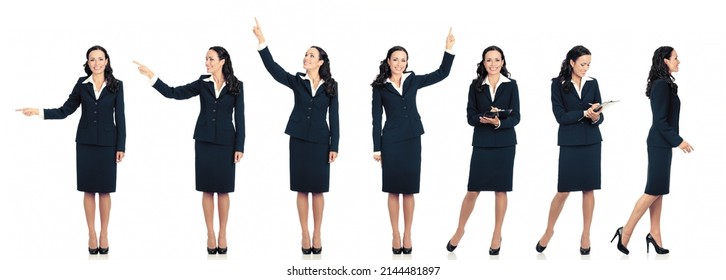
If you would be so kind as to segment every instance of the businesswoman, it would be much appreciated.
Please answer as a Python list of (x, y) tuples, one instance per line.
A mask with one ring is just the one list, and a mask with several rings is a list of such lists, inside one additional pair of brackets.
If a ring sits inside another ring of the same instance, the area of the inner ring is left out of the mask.
[[(408, 64), (408, 53), (402, 46), (394, 46), (388, 50), (386, 58), (380, 62), (379, 72), (372, 84), (372, 108), (373, 128), (372, 132), (374, 148), (373, 159), (381, 163), (382, 169), (382, 191), (388, 193), (388, 207), (390, 220), (392, 228), (392, 250), (394, 254), (410, 254), (412, 250), (412, 242), (411, 229), (415, 204), (414, 194), (419, 193), (420, 186), (421, 146), (421, 136), (424, 132), (416, 104), (416, 97), (419, 89), (436, 83), (447, 77), (450, 71), (454, 57), (452, 50), (455, 40), (450, 28), (446, 41), (446, 49), (439, 69), (429, 74), (421, 75), (406, 71)], [(404, 232), (402, 241), (399, 226), (399, 197), (402, 197), (404, 217)], [(386, 115), (385, 124), (381, 125), (384, 108)]]
[[(87, 49), (84, 70), (87, 75), (79, 78), (67, 100), (61, 107), (53, 109), (24, 108), (16, 110), (27, 116), (39, 115), (43, 119), (63, 119), (75, 112), (79, 106), (82, 107), (81, 116), (76, 135), (76, 154), (77, 190), (85, 193), (83, 202), (88, 230), (88, 250), (90, 254), (108, 254), (109, 250), (108, 229), (111, 205), (111, 198), (110, 194), (116, 191), (117, 165), (124, 158), (125, 152), (126, 127), (125, 123), (123, 86), (122, 82), (114, 77), (109, 55), (105, 48), (97, 45)], [(100, 232), (98, 236), (95, 228), (96, 194), (98, 194), (98, 208), (100, 215)]]
[[(303, 254), (320, 254), (322, 250), (321, 229), (324, 205), (324, 193), (329, 191), (330, 164), (334, 162), (338, 154), (339, 133), (338, 98), (337, 82), (332, 77), (328, 55), (321, 47), (313, 46), (307, 49), (303, 61), (304, 73), (290, 74), (274, 61), (259, 24), (255, 18), (256, 23), (252, 30), (259, 42), (259, 53), (265, 67), (275, 80), (291, 89), (294, 96), (294, 106), (285, 130), (289, 137), (290, 189), (297, 193), (296, 202), (302, 235), (301, 248)], [(312, 196), (312, 206), (314, 225), (312, 240), (308, 229), (309, 197)]]
[[(506, 61), (502, 49), (496, 46), (489, 46), (482, 52), (482, 60), (476, 68), (477, 76), (471, 83), (468, 94), (467, 115), (468, 122), (474, 129), (472, 145), (473, 149), (471, 159), (467, 192), (462, 203), (457, 230), (447, 244), (447, 250), (453, 252), (463, 236), (466, 224), (475, 206), (476, 201), (481, 191), (493, 191), (495, 198), (495, 224), (489, 251), (489, 255), (498, 255), (501, 247), (501, 230), (507, 207), (507, 192), (512, 191), (513, 169), (515, 153), (516, 135), (514, 127), (520, 122), (519, 96), (516, 81), (509, 78), (510, 74), (506, 67)], [(498, 110), (505, 110), (500, 117)]]
[[(231, 57), (227, 50), (219, 46), (213, 46), (207, 51), (205, 64), (208, 74), (200, 76), (198, 80), (182, 86), (170, 87), (160, 79), (147, 67), (137, 62), (140, 73), (149, 77), (151, 85), (165, 97), (180, 100), (199, 96), (201, 108), (194, 131), (195, 147), (195, 166), (196, 190), (202, 192), (202, 204), (207, 231), (207, 254), (226, 254), (228, 250), (226, 233), (230, 202), (229, 194), (235, 190), (235, 164), (241, 160), (244, 151), (245, 129), (243, 84), (234, 74)], [(216, 192), (219, 220), (219, 233), (215, 236), (214, 225), (214, 196)]]
[(594, 190), (601, 189), (601, 143), (602, 139), (599, 128), (604, 119), (600, 105), (601, 101), (601, 96), (597, 81), (585, 74), (589, 70), (591, 59), (591, 53), (587, 48), (578, 45), (572, 48), (567, 54), (561, 65), (560, 75), (552, 79), (551, 91), (552, 109), (559, 126), (558, 135), (558, 143), (560, 147), (558, 171), (558, 185), (557, 192), (551, 202), (546, 230), (537, 243), (536, 250), (540, 253), (544, 251), (553, 235), (555, 224), (570, 193), (576, 191), (582, 191), (583, 229), (580, 242), (580, 253), (587, 256), (590, 252), (590, 231), (595, 203)]
[(680, 102), (678, 95), (678, 87), (672, 74), (678, 72), (680, 62), (676, 51), (671, 46), (664, 46), (656, 49), (653, 55), (651, 68), (648, 76), (646, 88), (646, 95), (650, 100), (652, 115), (652, 122), (647, 139), (648, 166), (646, 187), (644, 193), (638, 200), (625, 226), (618, 228), (611, 242), (618, 238), (617, 248), (624, 254), (629, 254), (628, 245), (635, 227), (647, 209), (650, 215), (650, 230), (646, 237), (647, 253), (652, 243), (657, 254), (668, 254), (669, 250), (662, 247), (660, 220), (663, 204), (663, 196), (669, 193), (672, 152), (672, 148), (678, 147), (685, 153), (693, 152), (693, 147), (679, 135), (679, 124)]

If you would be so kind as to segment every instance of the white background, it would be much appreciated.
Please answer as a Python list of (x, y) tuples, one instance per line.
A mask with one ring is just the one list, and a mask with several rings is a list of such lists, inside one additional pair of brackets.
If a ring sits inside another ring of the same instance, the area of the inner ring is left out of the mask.
[[(540, 276), (551, 278), (708, 275), (723, 263), (724, 185), (719, 176), (724, 172), (723, 123), (719, 108), (725, 99), (718, 83), (723, 77), (725, 19), (712, 1), (449, 1), (434, 3), (419, 1), (173, 1), (18, 1), (4, 4), (0, 17), (2, 100), (0, 114), (4, 143), (0, 148), (0, 225), (0, 275), (26, 274), (23, 278), (70, 276), (77, 278), (177, 277), (283, 279), (292, 266), (366, 268), (377, 270), (386, 266), (440, 266), (439, 276), (411, 276), (420, 279), (435, 279)], [(295, 194), (288, 189), (288, 136), (283, 133), (293, 102), (291, 91), (271, 78), (259, 59), (252, 29), (255, 15), (259, 19), (275, 60), (291, 73), (302, 71), (302, 57), (308, 46), (319, 45), (329, 53), (333, 75), (339, 83), (341, 132), (340, 156), (331, 169), (331, 191), (326, 194), (322, 256), (300, 256), (300, 232), (295, 205)], [(193, 127), (199, 110), (198, 100), (174, 101), (155, 92), (131, 61), (142, 61), (172, 86), (186, 84), (204, 74), (204, 53), (211, 46), (222, 45), (230, 52), (237, 76), (244, 82), (247, 134), (244, 158), (237, 168), (236, 192), (231, 195), (228, 256), (208, 256), (200, 193), (194, 190)], [(456, 57), (448, 79), (420, 91), (418, 104), (426, 131), (423, 137), (422, 191), (416, 197), (412, 256), (391, 256), (391, 234), (379, 165), (372, 160), (370, 85), (389, 47), (402, 44), (410, 53), (409, 69), (421, 74), (435, 70), (440, 63), (449, 26), (454, 28)], [(115, 76), (124, 82), (127, 128), (127, 153), (118, 170), (118, 190), (114, 193), (110, 231), (111, 252), (107, 257), (89, 256), (81, 193), (76, 191), (74, 138), (80, 111), (61, 121), (43, 121), (13, 112), (20, 107), (56, 108), (62, 105), (82, 71), (86, 50), (97, 43), (108, 49)], [(505, 222), (501, 256), (487, 256), (493, 221), (493, 194), (483, 192), (456, 254), (449, 254), (443, 246), (455, 231), (461, 202), (466, 190), (472, 128), (465, 121), (467, 91), (483, 49), (492, 44), (503, 48), (512, 76), (519, 84), (522, 122), (516, 127), (518, 138), (514, 185)], [(551, 112), (549, 85), (568, 49), (580, 43), (593, 52), (590, 75), (598, 79), (603, 100), (622, 100), (605, 111), (601, 190), (596, 192), (596, 208), (592, 231), (592, 255), (582, 258), (578, 252), (581, 223), (581, 193), (571, 194), (544, 255), (533, 249), (545, 228), (549, 204), (556, 191), (557, 124)], [(645, 140), (652, 116), (644, 90), (653, 51), (664, 44), (675, 47), (682, 62), (677, 78), (681, 102), (681, 135), (696, 148), (688, 156), (674, 149), (670, 195), (665, 197), (662, 222), (664, 244), (672, 253), (663, 257), (645, 253), (644, 239), (650, 223), (646, 213), (635, 231), (629, 256), (622, 256), (609, 241), (616, 228), (623, 225), (644, 188), (647, 164)], [(391, 278), (378, 276), (328, 278)]]

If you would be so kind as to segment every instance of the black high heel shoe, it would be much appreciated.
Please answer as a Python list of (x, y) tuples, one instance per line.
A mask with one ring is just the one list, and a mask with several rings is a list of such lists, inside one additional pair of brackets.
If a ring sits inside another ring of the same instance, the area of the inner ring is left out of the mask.
[(618, 238), (617, 249), (624, 254), (627, 255), (629, 254), (629, 250), (622, 244), (622, 235), (623, 227), (619, 227), (616, 231), (614, 236), (611, 240), (611, 244), (614, 241), (616, 237)]
[(647, 253), (649, 253), (649, 248), (651, 243), (652, 244), (657, 254), (668, 254), (669, 252), (669, 250), (659, 246), (654, 239), (650, 233), (646, 236), (646, 239)]
[(540, 245), (540, 242), (538, 240), (536, 247), (536, 251), (539, 253), (541, 253), (548, 247)]
[(104, 255), (108, 254), (109, 250), (109, 247), (103, 248), (99, 247), (98, 249), (98, 253), (102, 255)]
[(223, 247), (225, 248), (218, 247), (217, 250), (218, 254), (227, 254), (228, 248), (229, 247)]
[(494, 249), (493, 248), (489, 248), (489, 255), (499, 255), (499, 254), (501, 247)]
[(590, 247), (586, 248), (584, 248), (580, 247), (580, 254), (583, 255), (589, 255), (590, 253), (590, 249), (591, 249)]
[(91, 247), (88, 248), (89, 254), (94, 255), (98, 254), (99, 253), (99, 249), (97, 248), (89, 248)]
[(218, 250), (218, 248), (216, 247), (214, 248), (207, 248), (207, 250), (208, 254), (212, 255), (217, 254)]
[(312, 254), (321, 254), (322, 250), (322, 247), (318, 248), (312, 247)]
[(398, 248), (392, 247), (392, 253), (398, 255), (402, 253), (402, 248)]
[(308, 255), (311, 254), (312, 250), (312, 248), (301, 248), (302, 252), (302, 254)]
[(408, 248), (402, 247), (401, 250), (403, 254), (411, 254), (412, 250), (412, 247)]
[(451, 240), (449, 240), (446, 246), (447, 251), (452, 252), (458, 247), (456, 246), (451, 244)]

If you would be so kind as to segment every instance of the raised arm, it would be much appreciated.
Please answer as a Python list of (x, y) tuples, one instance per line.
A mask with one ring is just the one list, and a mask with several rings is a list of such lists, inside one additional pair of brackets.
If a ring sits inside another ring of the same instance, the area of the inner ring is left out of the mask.
[(259, 44), (259, 53), (266, 69), (271, 75), (274, 79), (280, 83), (289, 87), (292, 87), (293, 81), (294, 83), (295, 76), (291, 74), (286, 71), (278, 64), (274, 60), (270, 52), (269, 47), (265, 43), (265, 39), (260, 26), (259, 22), (255, 17), (255, 22), (256, 24), (253, 28), (253, 32), (258, 40)]
[(450, 28), (446, 41), (446, 51), (443, 56), (442, 61), (438, 69), (431, 73), (424, 75), (419, 86), (419, 88), (425, 87), (436, 83), (442, 80), (448, 76), (450, 72), (453, 63), (454, 55), (452, 51), (453, 46), (455, 42), (454, 35), (451, 33), (452, 29)]

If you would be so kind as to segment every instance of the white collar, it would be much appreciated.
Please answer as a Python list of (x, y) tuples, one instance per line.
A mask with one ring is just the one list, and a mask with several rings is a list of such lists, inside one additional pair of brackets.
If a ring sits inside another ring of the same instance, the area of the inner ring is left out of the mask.
[[(499, 73), (499, 80), (497, 84), (499, 84), (504, 83), (512, 81), (511, 80), (505, 76), (503, 74)], [(482, 85), (491, 85), (489, 81), (489, 79), (488, 74), (487, 76), (482, 83)]]
[[(411, 72), (405, 72), (407, 73), (403, 73), (401, 79), (401, 88), (403, 84), (403, 83), (407, 78), (409, 76), (413, 73)], [(386, 83), (390, 83), (395, 86), (395, 83), (389, 78), (386, 79)]]

